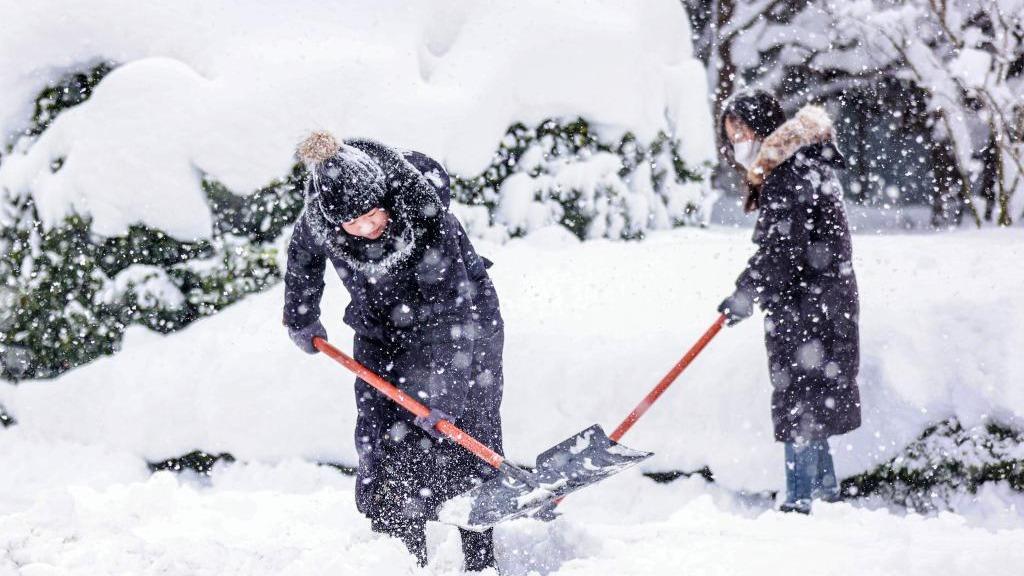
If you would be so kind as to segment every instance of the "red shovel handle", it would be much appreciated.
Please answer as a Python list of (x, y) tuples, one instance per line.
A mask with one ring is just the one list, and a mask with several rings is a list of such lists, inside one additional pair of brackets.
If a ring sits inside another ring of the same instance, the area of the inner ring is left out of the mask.
[[(725, 315), (720, 315), (712, 325), (661, 380), (620, 424), (609, 437), (616, 442), (625, 434), (701, 352), (723, 327), (727, 319)], [(557, 506), (564, 498), (559, 498), (553, 503)]]
[(661, 380), (645, 397), (613, 432), (610, 436), (612, 440), (617, 442), (636, 422), (689, 365), (718, 333), (722, 328), (726, 320), (726, 315), (720, 315), (714, 323)]
[[(379, 376), (320, 337), (313, 337), (313, 343), (316, 348), (341, 364), (382, 393), (418, 417), (427, 417), (430, 412), (429, 408)], [(463, 431), (452, 423), (446, 420), (439, 420), (436, 425), (436, 429), (495, 468), (501, 468), (505, 458)]]

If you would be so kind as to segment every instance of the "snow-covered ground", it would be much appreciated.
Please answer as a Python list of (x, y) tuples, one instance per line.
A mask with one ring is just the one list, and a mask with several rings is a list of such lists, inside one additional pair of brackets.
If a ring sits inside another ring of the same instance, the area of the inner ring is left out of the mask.
[[(935, 231), (931, 226), (932, 208), (926, 205), (914, 204), (891, 206), (867, 206), (847, 202), (847, 214), (851, 230), (856, 233), (873, 234), (903, 234), (918, 233), (929, 234)], [(722, 196), (714, 201), (709, 220), (713, 224), (731, 227), (752, 228), (756, 214), (743, 212), (743, 199), (736, 195)]]
[[(704, 69), (692, 55), (687, 18), (679, 2), (619, 0), (484, 2), (460, 0), (340, 2), (254, 2), (184, 0), (173, 4), (41, 0), (0, 3), (0, 137), (13, 146), (0, 167), (0, 186), (33, 196), (47, 225), (74, 209), (92, 215), (95, 233), (115, 235), (139, 220), (181, 239), (210, 235), (210, 217), (197, 174), (201, 172), (244, 194), (289, 171), (293, 144), (313, 127), (373, 138), (431, 153), (458, 174), (478, 174), (511, 123), (583, 116), (609, 140), (631, 130), (644, 142), (663, 129), (681, 138), (685, 161), (696, 167), (714, 156)], [(167, 337), (132, 327), (121, 352), (50, 381), (0, 385), (0, 402), (20, 421), (0, 432), (0, 576), (127, 574), (444, 574), (458, 572), (461, 554), (453, 529), (430, 526), (431, 566), (420, 571), (397, 542), (372, 534), (353, 504), (352, 478), (312, 462), (354, 463), (352, 377), (324, 358), (296, 352), (280, 323), (280, 286)], [(628, 436), (625, 443), (656, 452), (646, 470), (714, 470), (715, 485), (696, 477), (658, 485), (632, 470), (568, 499), (557, 522), (516, 521), (498, 529), (498, 558), (505, 574), (894, 574), (1019, 574), (1024, 558), (1024, 497), (992, 484), (957, 504), (962, 515), (909, 516), (872, 509), (872, 503), (820, 505), (811, 518), (775, 514), (767, 500), (736, 495), (781, 487), (781, 449), (771, 438), (766, 365), (758, 320), (724, 331)], [(655, 233), (646, 242), (578, 242), (561, 229), (545, 229), (503, 245), (478, 244), (491, 260), (507, 324), (505, 420), (508, 454), (520, 463), (591, 423), (616, 424), (715, 317), (714, 312), (751, 250), (748, 225)], [(989, 231), (936, 235), (858, 235), (854, 244), (862, 294), (864, 427), (833, 442), (840, 475), (855, 474), (888, 460), (930, 423), (956, 415), (966, 427), (994, 418), (1019, 427), (1024, 416), (1024, 332), (1020, 294), (1024, 231)], [(61, 114), (38, 139), (15, 140), (31, 118), (34, 98), (50, 81), (104, 60), (119, 64), (85, 103)], [(145, 464), (197, 450), (232, 453), (240, 463), (217, 466), (210, 478), (150, 472)], [(352, 334), (339, 323), (346, 296), (331, 277), (324, 311), (333, 342), (346, 349)], [(884, 218), (853, 214), (861, 230), (900, 228)], [(718, 222), (747, 222), (742, 216), (723, 211)]]
[[(280, 325), (281, 290), (275, 288), (166, 338), (135, 328), (120, 353), (49, 381), (0, 386), (0, 400), (21, 423), (0, 433), (0, 573), (43, 574), (220, 574), (417, 573), (397, 543), (373, 536), (353, 506), (351, 479), (307, 460), (353, 463), (351, 377), (323, 356), (311, 357), (295, 351)], [(822, 505), (811, 518), (778, 515), (766, 501), (744, 501), (735, 490), (779, 489), (782, 479), (781, 448), (771, 440), (767, 379), (760, 324), (756, 319), (724, 331), (625, 439), (627, 444), (656, 452), (647, 470), (713, 468), (716, 485), (696, 478), (659, 486), (632, 471), (568, 499), (560, 521), (545, 526), (524, 520), (501, 528), (499, 553), (508, 573), (603, 574), (783, 574), (802, 562), (821, 574), (1014, 574), (1024, 558), (1024, 501), (998, 484), (961, 503), (966, 516), (905, 516), (848, 504)], [(554, 228), (502, 246), (480, 244), (480, 251), (496, 261), (493, 271), (506, 319), (506, 449), (520, 462), (595, 421), (613, 427), (716, 316), (713, 311), (751, 250), (748, 230), (714, 228), (657, 233), (644, 242), (577, 242)], [(862, 297), (864, 428), (833, 441), (840, 475), (856, 473), (889, 459), (928, 424), (956, 414), (966, 426), (993, 417), (1019, 426), (1024, 406), (1019, 264), (1024, 253), (1024, 233), (1016, 229), (931, 235), (857, 235), (854, 240)], [(230, 452), (249, 463), (216, 469), (212, 481), (148, 473), (144, 463), (198, 449)], [(430, 532), (434, 559), (428, 573), (455, 572), (460, 558), (455, 533), (437, 525)], [(334, 342), (346, 349), (351, 335), (339, 322), (345, 298), (336, 280), (330, 280), (324, 316)]]
[[(527, 462), (544, 449), (595, 422), (613, 428), (717, 316), (715, 309), (753, 249), (747, 229), (685, 229), (655, 234), (643, 242), (577, 241), (562, 229), (551, 228), (502, 246), (478, 243), (479, 251), (496, 262), (492, 269), (507, 326), (504, 415), (507, 451), (516, 461)], [(275, 461), (291, 457), (350, 464), (356, 460), (350, 439), (354, 418), (352, 376), (323, 356), (307, 356), (293, 348), (281, 324), (282, 292), (279, 286), (165, 338), (138, 326), (128, 331), (122, 351), (52, 380), (0, 385), (0, 401), (26, 429), (50, 438), (109, 446), (155, 462), (197, 449), (231, 453), (243, 460)], [(863, 428), (834, 441), (840, 475), (855, 474), (887, 461), (931, 423), (956, 415), (966, 428), (991, 417), (1017, 426), (1024, 415), (1024, 365), (1017, 351), (1024, 349), (1019, 265), (1024, 252), (1024, 231), (991, 230), (933, 235), (855, 235), (855, 266), (861, 290)], [(707, 465), (729, 489), (772, 490), (782, 486), (781, 447), (773, 441), (768, 411), (770, 390), (760, 320), (754, 319), (723, 332), (626, 439), (627, 444), (656, 452), (648, 470), (695, 470)], [(351, 333), (340, 321), (347, 297), (336, 277), (329, 275), (323, 317), (333, 342), (350, 350)]]
[[(237, 576), (400, 575), (460, 573), (461, 553), (456, 529), (437, 524), (428, 525), (429, 567), (418, 569), (399, 541), (373, 534), (353, 504), (352, 479), (329, 469), (290, 459), (275, 465), (235, 465), (214, 469), (212, 479), (160, 473), (151, 476), (133, 456), (93, 446), (39, 440), (15, 428), (0, 434), (0, 450), (6, 474), (0, 475), (0, 576), (112, 575)], [(670, 574), (785, 575), (797, 570), (814, 575), (1015, 575), (1024, 561), (1023, 499), (994, 488), (985, 489), (971, 506), (978, 518), (944, 514), (937, 517), (904, 516), (847, 504), (818, 505), (812, 517), (786, 515), (769, 510), (765, 502), (743, 502), (696, 477), (660, 486), (632, 471), (565, 500), (562, 519), (546, 524), (526, 519), (500, 526), (496, 531), (498, 564), (504, 575), (666, 575)]]

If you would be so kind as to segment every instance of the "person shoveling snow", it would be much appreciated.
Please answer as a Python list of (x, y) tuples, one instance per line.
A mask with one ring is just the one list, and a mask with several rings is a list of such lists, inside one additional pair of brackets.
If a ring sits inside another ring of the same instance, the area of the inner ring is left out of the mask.
[(861, 402), (857, 379), (859, 368), (859, 293), (852, 261), (852, 241), (836, 171), (846, 165), (837, 146), (834, 125), (823, 108), (808, 105), (788, 121), (778, 99), (764, 91), (740, 92), (728, 102), (718, 122), (722, 139), (732, 143), (732, 160), (747, 169), (748, 196), (745, 210), (758, 212), (753, 239), (758, 248), (736, 281), (736, 290), (718, 306), (731, 326), (752, 315), (755, 302), (765, 311), (764, 331), (773, 390), (771, 408), (775, 439), (786, 444), (786, 499), (780, 510), (809, 514), (812, 499), (835, 500), (841, 497), (827, 438), (853, 431), (861, 425)]
[[(477, 255), (460, 223), (449, 211), (449, 176), (437, 162), (421, 153), (400, 151), (370, 140), (339, 141), (326, 132), (316, 132), (299, 145), (297, 154), (310, 172), (305, 207), (292, 232), (285, 278), (284, 322), (297, 346), (309, 353), (325, 352), (359, 375), (355, 388), (358, 411), (355, 438), (359, 457), (356, 490), (357, 509), (371, 520), (373, 530), (400, 538), (421, 565), (426, 564), (425, 523), (435, 518), (460, 526), (467, 570), (481, 570), (494, 565), (492, 525), (536, 511), (564, 495), (616, 473), (651, 455), (615, 444), (595, 425), (538, 456), (536, 473), (504, 462), (500, 410), (503, 386), (502, 360), (504, 331), (497, 295), (486, 270), (490, 263)], [(329, 344), (319, 308), (324, 286), (323, 275), (329, 260), (351, 296), (344, 320), (355, 331), (354, 360)]]

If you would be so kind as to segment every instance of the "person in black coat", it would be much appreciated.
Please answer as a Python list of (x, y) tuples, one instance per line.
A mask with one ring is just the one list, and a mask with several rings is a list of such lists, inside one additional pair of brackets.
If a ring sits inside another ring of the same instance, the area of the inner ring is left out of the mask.
[[(449, 420), (497, 452), (502, 452), (501, 423), (503, 324), (496, 292), (486, 270), (490, 263), (476, 254), (461, 225), (449, 211), (449, 176), (437, 162), (418, 152), (403, 152), (370, 140), (337, 141), (329, 134), (318, 131), (299, 146), (298, 155), (310, 171), (305, 207), (295, 225), (289, 246), (285, 286), (284, 322), (297, 346), (309, 353), (317, 353), (311, 339), (328, 337), (319, 316), (324, 270), (329, 261), (352, 297), (343, 319), (354, 331), (354, 358), (432, 409), (429, 417), (418, 419), (358, 378), (355, 387), (358, 411), (355, 438), (359, 458), (356, 487), (357, 509), (370, 518), (373, 530), (401, 538), (422, 566), (426, 564), (425, 522), (435, 517), (438, 504), (493, 476), (492, 468), (433, 429), (439, 419)], [(461, 532), (467, 570), (480, 570), (494, 565), (492, 533)]]
[(719, 305), (730, 326), (751, 315), (756, 302), (765, 312), (764, 327), (773, 395), (771, 409), (776, 441), (785, 442), (787, 494), (782, 510), (809, 513), (811, 498), (836, 499), (840, 496), (827, 439), (859, 428), (861, 419), (857, 378), (859, 366), (858, 291), (852, 264), (852, 243), (836, 169), (844, 168), (844, 160), (836, 145), (833, 125), (825, 110), (816, 106), (805, 106), (789, 121), (775, 98), (761, 90), (735, 96), (724, 109), (720, 122), (722, 141), (730, 142), (734, 160), (745, 168), (749, 191), (745, 210), (758, 212), (753, 239), (758, 248), (737, 280), (735, 292)]

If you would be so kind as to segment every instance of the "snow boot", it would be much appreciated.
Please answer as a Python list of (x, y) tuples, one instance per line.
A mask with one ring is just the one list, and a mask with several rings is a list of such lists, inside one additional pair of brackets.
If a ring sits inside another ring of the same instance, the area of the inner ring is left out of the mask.
[(809, 515), (811, 511), (811, 502), (805, 499), (801, 499), (792, 502), (788, 501), (781, 504), (778, 510), (783, 513), (794, 513), (806, 515)]

